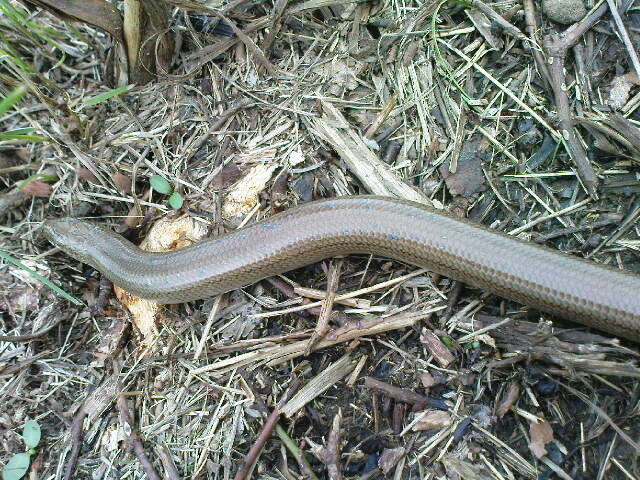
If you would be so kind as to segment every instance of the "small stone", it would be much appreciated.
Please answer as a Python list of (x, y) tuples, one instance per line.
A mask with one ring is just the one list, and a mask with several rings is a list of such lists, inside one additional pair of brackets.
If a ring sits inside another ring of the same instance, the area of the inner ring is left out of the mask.
[(582, 19), (587, 13), (583, 0), (542, 0), (542, 7), (545, 14), (552, 21), (563, 24), (572, 24)]

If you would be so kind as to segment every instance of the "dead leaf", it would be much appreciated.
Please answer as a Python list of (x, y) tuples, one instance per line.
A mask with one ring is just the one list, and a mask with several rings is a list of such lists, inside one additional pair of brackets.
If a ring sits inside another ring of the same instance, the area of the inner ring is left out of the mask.
[(240, 179), (242, 175), (242, 171), (238, 167), (235, 162), (228, 162), (222, 169), (212, 180), (210, 186), (214, 190), (219, 191), (227, 188)]
[(28, 195), (35, 197), (42, 197), (47, 198), (51, 195), (52, 189), (51, 185), (45, 182), (38, 180), (31, 180), (22, 187), (21, 191)]
[(378, 461), (378, 465), (385, 475), (389, 473), (391, 470), (406, 453), (406, 449), (402, 447), (391, 449), (384, 449)]
[(640, 81), (637, 75), (633, 71), (626, 74), (617, 76), (612, 80), (610, 88), (608, 102), (611, 107), (615, 109), (621, 109), (626, 104), (629, 99), (630, 93), (634, 85), (640, 85)]
[(353, 90), (358, 87), (357, 73), (358, 75), (367, 64), (363, 63), (352, 58), (346, 58), (334, 57), (331, 62), (327, 63), (316, 68), (315, 73), (330, 80), (329, 87), (329, 91), (333, 96), (342, 96), (346, 90)]
[(41, 283), (36, 281), (31, 284), (22, 283), (11, 273), (0, 274), (0, 311), (20, 313), (25, 312), (33, 312), (38, 311), (39, 307), (40, 291), (42, 287)]
[(131, 185), (131, 180), (128, 176), (121, 173), (116, 173), (113, 178), (113, 181), (120, 191), (126, 194), (132, 194)]
[(518, 400), (520, 391), (519, 390), (519, 382), (515, 381), (512, 381), (506, 393), (503, 397), (496, 411), (497, 418), (503, 418), (504, 416)]
[(465, 460), (458, 458), (453, 455), (446, 455), (441, 461), (445, 468), (448, 478), (452, 480), (491, 480), (496, 477), (492, 477), (483, 465), (477, 465)]
[(454, 195), (460, 195), (467, 198), (486, 190), (485, 179), (482, 169), (482, 161), (484, 154), (482, 147), (483, 142), (479, 137), (465, 142), (458, 157), (456, 171), (452, 173), (449, 169), (449, 164), (447, 161), (439, 167), (439, 171), (444, 179), (448, 189)]
[(436, 385), (436, 381), (433, 377), (429, 372), (421, 372), (420, 375), (420, 379), (423, 386), (423, 387), (427, 388), (431, 388), (432, 386)]
[(26, 2), (42, 8), (50, 12), (54, 15), (66, 21), (75, 21), (89, 24), (102, 29), (109, 33), (118, 41), (123, 42), (123, 22), (120, 14), (115, 5), (110, 2), (103, 0), (28, 0)]
[(553, 430), (550, 424), (545, 419), (537, 422), (535, 421), (530, 422), (530, 440), (529, 447), (533, 454), (539, 459), (546, 455), (547, 451), (545, 447), (546, 444), (554, 441)]
[(91, 183), (98, 183), (98, 180), (92, 172), (86, 168), (82, 167), (80, 167), (75, 170), (76, 175), (82, 179)]
[(442, 367), (446, 367), (452, 363), (455, 359), (455, 357), (448, 348), (432, 331), (424, 328), (420, 337), (420, 340), (425, 346), (429, 352), (438, 362)]

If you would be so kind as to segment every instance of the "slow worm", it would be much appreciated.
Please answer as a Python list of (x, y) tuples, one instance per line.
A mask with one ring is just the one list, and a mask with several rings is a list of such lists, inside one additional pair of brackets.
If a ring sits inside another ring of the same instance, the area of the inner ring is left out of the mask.
[(373, 254), (420, 266), (560, 317), (636, 341), (640, 341), (640, 276), (597, 264), (523, 241), (442, 213), (421, 204), (381, 197), (353, 196), (307, 203), (247, 227), (176, 251), (160, 253), (145, 252), (105, 227), (73, 218), (45, 221), (44, 230), (51, 242), (73, 257), (94, 267), (116, 284), (135, 295), (163, 303), (180, 303), (215, 295), (254, 283), (262, 279), (331, 257), (352, 254)]

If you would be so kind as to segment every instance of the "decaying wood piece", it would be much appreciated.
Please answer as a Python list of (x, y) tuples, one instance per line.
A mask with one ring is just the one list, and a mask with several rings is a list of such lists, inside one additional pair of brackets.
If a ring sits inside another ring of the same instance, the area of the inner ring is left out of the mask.
[(430, 200), (423, 194), (405, 183), (365, 145), (360, 136), (352, 129), (343, 115), (332, 104), (322, 101), (322, 107), (325, 114), (322, 118), (313, 119), (314, 130), (320, 138), (332, 146), (351, 171), (362, 183), (368, 192), (377, 195), (393, 196), (422, 203), (431, 204)]
[(604, 4), (589, 13), (583, 20), (573, 25), (560, 34), (552, 33), (544, 37), (544, 46), (547, 57), (549, 73), (559, 119), (560, 129), (568, 152), (576, 167), (577, 172), (587, 192), (593, 197), (597, 196), (598, 181), (594, 169), (586, 155), (586, 152), (576, 132), (575, 121), (570, 107), (565, 78), (565, 60), (568, 52), (577, 42), (599, 19), (606, 12), (607, 8)]
[[(617, 340), (612, 340), (597, 334), (590, 333), (579, 330), (551, 330), (548, 326), (526, 321), (515, 320), (490, 330), (490, 335), (495, 339), (497, 347), (505, 353), (516, 354), (519, 361), (531, 359), (539, 360), (554, 364), (568, 372), (577, 371), (603, 375), (640, 378), (640, 368), (634, 364), (604, 360), (606, 355), (617, 352), (629, 354), (629, 350), (619, 345)], [(504, 319), (485, 315), (476, 315), (473, 321), (473, 329), (485, 328)]]

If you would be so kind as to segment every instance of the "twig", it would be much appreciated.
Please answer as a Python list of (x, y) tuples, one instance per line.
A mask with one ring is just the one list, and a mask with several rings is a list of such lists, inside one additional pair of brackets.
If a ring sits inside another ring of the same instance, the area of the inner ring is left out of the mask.
[(244, 33), (234, 22), (221, 13), (215, 11), (214, 14), (227, 23), (232, 29), (238, 38), (245, 46), (250, 53), (253, 54), (259, 64), (272, 76), (276, 76), (276, 69), (272, 63), (270, 62), (262, 51), (249, 36)]
[(561, 131), (563, 135), (563, 140), (574, 163), (578, 174), (588, 194), (593, 197), (597, 197), (597, 189), (598, 181), (594, 169), (586, 155), (586, 152), (576, 133), (575, 122), (572, 114), (566, 89), (564, 67), (567, 49), (559, 36), (551, 34), (545, 37), (544, 43), (549, 59), (549, 71), (551, 79), (551, 83)]
[[(296, 287), (291, 286), (280, 278), (275, 276), (264, 279), (284, 295), (288, 298), (292, 299), (300, 297), (295, 290)], [(322, 309), (321, 305), (320, 306), (301, 311), (301, 315), (304, 316), (309, 314), (316, 316), (320, 315)], [(302, 305), (306, 305), (312, 302), (307, 298), (303, 298), (301, 302)]]
[(65, 316), (60, 316), (53, 324), (35, 333), (26, 335), (18, 335), (14, 336), (10, 335), (0, 335), (0, 341), (7, 342), (20, 343), (24, 343), (43, 336), (60, 324), (64, 317)]
[(208, 339), (210, 330), (215, 318), (218, 311), (225, 307), (226, 299), (226, 295), (220, 293), (215, 299), (212, 307), (210, 312), (201, 337), (197, 344), (195, 353), (194, 354), (194, 360), (197, 360), (200, 356)]
[(392, 419), (392, 430), (395, 435), (399, 435), (402, 430), (403, 421), (405, 416), (406, 404), (400, 402), (396, 402), (393, 408)]
[(269, 414), (254, 443), (251, 447), (246, 455), (242, 465), (236, 473), (233, 480), (244, 480), (252, 469), (264, 447), (267, 441), (271, 436), (276, 426), (281, 414), (281, 409), (298, 387), (300, 383), (296, 381), (283, 396), (271, 413)]
[(448, 367), (451, 363), (455, 361), (455, 357), (448, 348), (432, 330), (424, 329), (420, 337), (420, 340), (425, 346), (429, 352), (438, 362), (443, 367)]
[(244, 108), (253, 103), (253, 99), (242, 99), (227, 109), (220, 113), (207, 132), (198, 137), (197, 141), (190, 148), (190, 153), (186, 155), (185, 162), (186, 163), (204, 146), (211, 136), (217, 133), (224, 133), (219, 131), (228, 120), (232, 116), (241, 109)]
[(142, 468), (147, 476), (149, 480), (160, 480), (161, 478), (155, 470), (149, 458), (145, 452), (141, 439), (137, 432), (135, 431), (133, 421), (128, 410), (126, 399), (123, 395), (119, 395), (117, 399), (117, 404), (121, 421), (127, 424), (131, 432), (126, 440), (127, 445), (133, 452), (138, 459)]
[(92, 314), (95, 316), (100, 316), (104, 314), (104, 310), (113, 292), (113, 283), (108, 279), (104, 276), (101, 276), (99, 283), (98, 290), (98, 295), (95, 303), (92, 308)]
[(371, 377), (365, 377), (365, 387), (378, 391), (398, 401), (413, 405), (417, 408), (423, 408), (428, 405), (434, 406), (439, 409), (442, 405), (434, 405), (434, 401), (430, 398), (407, 389), (396, 387)]
[(156, 448), (156, 453), (162, 463), (164, 469), (165, 475), (167, 480), (180, 480), (181, 477), (169, 450), (164, 444)]
[(50, 351), (43, 351), (38, 354), (25, 359), (13, 365), (8, 366), (0, 370), (0, 379), (9, 377), (13, 376), (24, 369), (27, 368), (35, 362), (53, 352)]
[(309, 340), (307, 347), (305, 351), (305, 355), (309, 355), (318, 339), (322, 337), (327, 333), (329, 321), (332, 311), (340, 278), (340, 272), (342, 264), (342, 260), (338, 260), (331, 263), (327, 275), (327, 289), (325, 298), (321, 310), (320, 315), (313, 334)]
[(481, 11), (491, 20), (503, 29), (507, 33), (512, 36), (521, 40), (526, 40), (527, 38), (520, 30), (505, 19), (500, 15), (491, 7), (483, 2), (479, 0), (471, 0), (471, 4), (475, 7)]
[(282, 18), (285, 12), (289, 0), (278, 0), (274, 2), (270, 17), (270, 27), (262, 43), (262, 49), (267, 57), (269, 56), (275, 39), (280, 30), (282, 23)]
[(279, 424), (276, 424), (275, 430), (281, 440), (294, 457), (300, 466), (301, 472), (305, 478), (309, 478), (313, 480), (319, 480), (319, 479), (312, 470), (302, 451)]
[(342, 414), (341, 409), (339, 409), (333, 420), (332, 426), (325, 447), (323, 447), (317, 444), (314, 444), (311, 451), (327, 468), (328, 476), (330, 480), (341, 480), (343, 478), (340, 465), (340, 425), (342, 418)]
[(402, 147), (402, 143), (395, 140), (390, 140), (387, 145), (382, 160), (385, 164), (390, 165), (395, 162)]
[(619, 34), (623, 41), (637, 75), (640, 77), (640, 61), (621, 18), (616, 4), (614, 0), (607, 0), (608, 5), (615, 22)]
[(567, 149), (576, 166), (577, 173), (589, 195), (595, 198), (598, 182), (594, 169), (587, 157), (584, 149), (576, 134), (575, 123), (571, 111), (565, 83), (564, 62), (568, 51), (599, 19), (607, 10), (606, 4), (602, 4), (597, 8), (593, 9), (584, 19), (570, 27), (560, 34), (556, 33), (545, 36), (544, 45), (549, 61), (549, 70), (560, 126)]
[(332, 146), (351, 171), (362, 183), (368, 192), (378, 195), (394, 196), (427, 204), (431, 203), (428, 197), (421, 192), (402, 181), (394, 171), (374, 154), (362, 140), (361, 136), (353, 130), (343, 114), (333, 105), (325, 101), (321, 101), (324, 117), (314, 119), (312, 124), (314, 132), (317, 136)]
[(83, 404), (74, 417), (72, 422), (70, 434), (72, 447), (66, 464), (65, 471), (64, 480), (70, 480), (74, 478), (75, 470), (79, 456), (83, 435), (82, 426), (87, 414)]
[(538, 46), (538, 41), (536, 33), (538, 29), (535, 14), (535, 8), (533, 0), (524, 0), (524, 9), (526, 24), (526, 28), (532, 43), (531, 49), (539, 73), (546, 87), (549, 88), (551, 84), (551, 80), (549, 72), (543, 56)]

